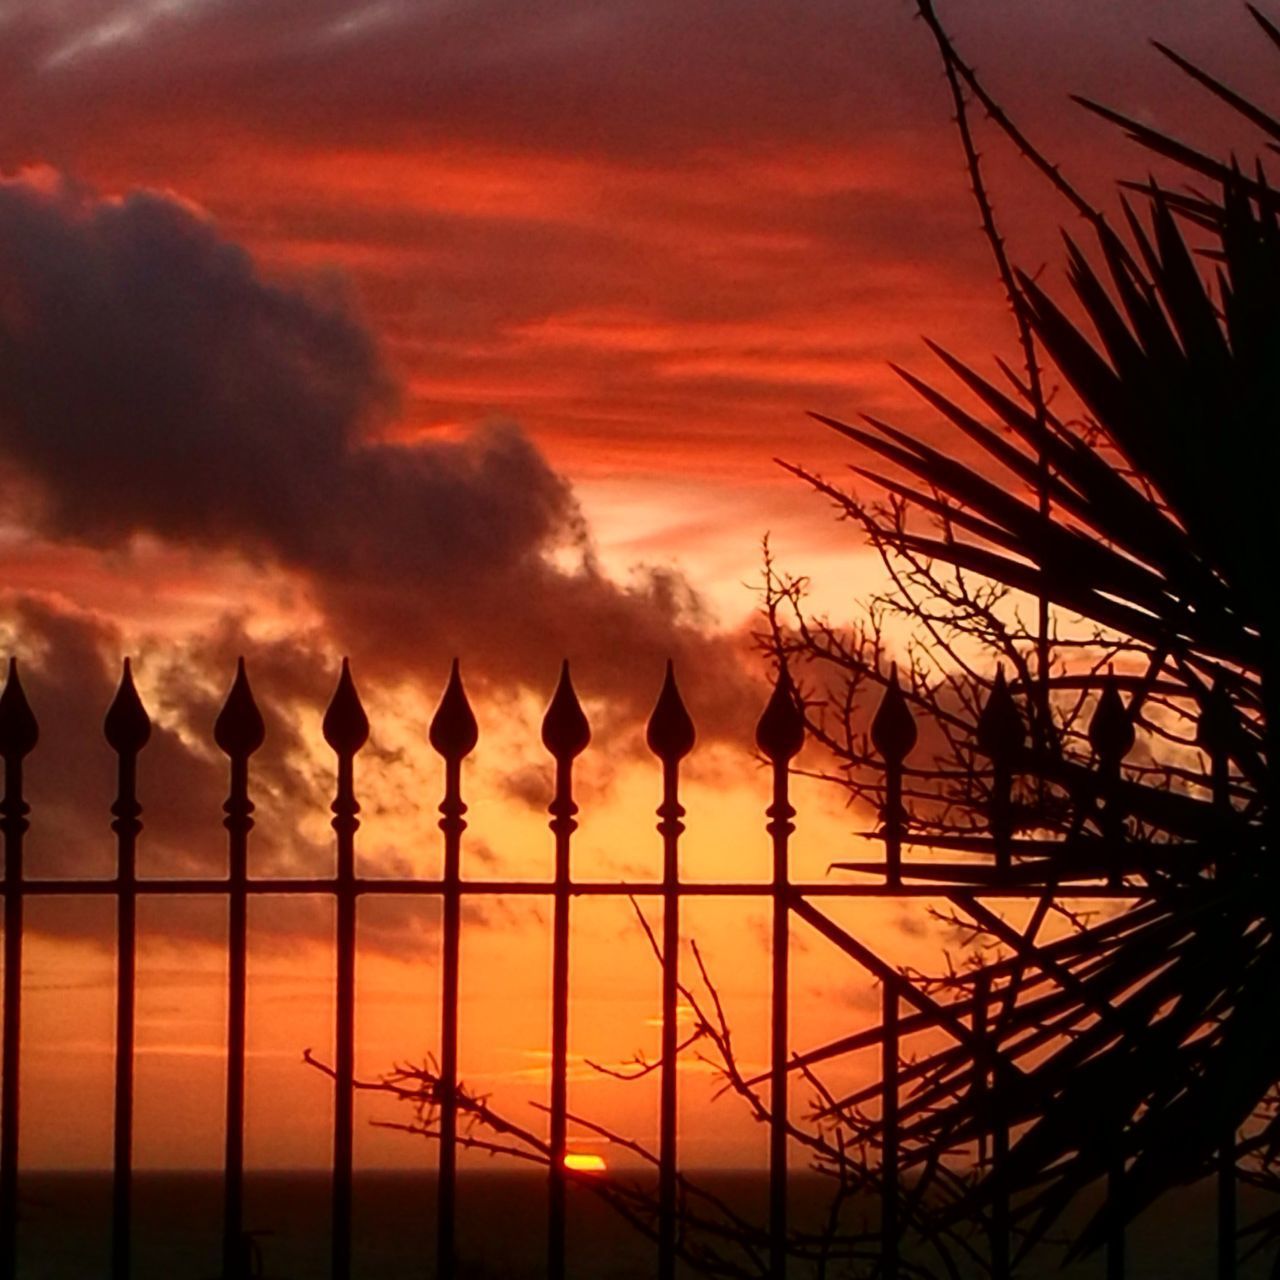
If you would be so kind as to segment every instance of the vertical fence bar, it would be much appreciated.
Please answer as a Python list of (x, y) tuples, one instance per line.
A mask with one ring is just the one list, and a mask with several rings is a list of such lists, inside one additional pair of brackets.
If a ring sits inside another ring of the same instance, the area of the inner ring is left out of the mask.
[(683, 826), (679, 817), (685, 812), (677, 798), (678, 763), (674, 760), (663, 759), (663, 801), (660, 810), (660, 828), (664, 845), (663, 898), (661, 1072), (660, 1092), (659, 1199), (659, 1280), (674, 1280), (676, 1263), (677, 1165), (677, 990), (679, 959), (679, 903), (677, 845)]
[[(1000, 1085), (1001, 1077), (996, 1074), (992, 1098), (992, 1154), (991, 1175), (996, 1183), (992, 1206), (992, 1271), (994, 1280), (1006, 1280), (1011, 1274), (1011, 1226), (1010, 1199), (1007, 1181), (1009, 1146), (1009, 1130), (1003, 1093)], [(990, 1041), (994, 1053), (998, 1051), (994, 1038)]]
[(331, 807), (337, 848), (336, 903), (336, 987), (333, 1156), (331, 1228), (331, 1274), (334, 1280), (348, 1280), (351, 1273), (352, 1240), (355, 1002), (355, 965), (357, 888), (355, 883), (354, 842), (360, 808), (354, 792), (354, 757), (368, 739), (369, 724), (351, 676), (349, 661), (344, 657), (340, 679), (323, 721), (324, 738), (337, 756), (337, 791)]
[(1121, 789), (1121, 767), (1124, 758), (1134, 745), (1135, 733), (1131, 717), (1120, 695), (1114, 677), (1108, 675), (1088, 727), (1088, 736), (1097, 758), (1099, 789), (1102, 802), (1099, 820), (1109, 888), (1122, 888), (1124, 883), (1124, 816)]
[(984, 971), (978, 971), (974, 977), (972, 1023), (973, 1033), (980, 1052), (974, 1053), (972, 1087), (975, 1098), (975, 1110), (979, 1118), (979, 1126), (977, 1144), (977, 1161), (979, 1169), (989, 1174), (989, 1147), (985, 1126), (990, 1106), (991, 1091), (985, 1056), (981, 1051), (986, 1041), (987, 1015), (990, 990), (990, 976)]
[(978, 1111), (990, 1133), (989, 1145), (983, 1129), (979, 1141), (979, 1162), (991, 1187), (990, 1238), (991, 1273), (995, 1280), (1006, 1280), (1009, 1275), (1009, 1197), (1004, 1181), (1008, 1148), (1008, 1133), (1003, 1121), (1003, 1107), (997, 1074), (994, 1079), (989, 1065), (997, 1045), (989, 1020), (991, 988), (990, 975), (980, 971), (975, 977), (974, 992), (973, 1029), (978, 1050), (974, 1059), (974, 1089), (978, 1099)]
[[(996, 872), (1006, 874), (1012, 869), (1014, 819), (1012, 790), (1015, 764), (1026, 743), (1026, 730), (1020, 711), (1006, 684), (1003, 668), (998, 668), (990, 693), (976, 722), (977, 747), (990, 758), (993, 771), (988, 816), (995, 852)], [(987, 1020), (991, 981), (983, 974), (975, 986), (974, 1030), (986, 1055), (981, 1062), (975, 1059), (974, 1069), (981, 1081), (991, 1132), (989, 1178), (993, 1188), (991, 1203), (991, 1263), (994, 1280), (1007, 1280), (1010, 1264), (1010, 1232), (1009, 1195), (1004, 1179), (1007, 1166), (1008, 1130), (1004, 1122), (1003, 1098), (998, 1076), (993, 1079), (986, 1056), (994, 1056), (998, 1037), (992, 1034)]]
[[(1210, 757), (1211, 788), (1220, 850), (1214, 868), (1215, 877), (1219, 882), (1231, 875), (1234, 852), (1232, 833), (1234, 815), (1230, 793), (1230, 755), (1235, 718), (1229, 694), (1220, 679), (1215, 682), (1198, 720), (1197, 741)], [(1236, 1159), (1237, 1133), (1233, 1118), (1227, 1117), (1223, 1121), (1222, 1138), (1216, 1161), (1217, 1235), (1217, 1280), (1234, 1280), (1237, 1273), (1237, 1241), (1238, 1219)], [(1222, 1053), (1225, 1061), (1227, 1036), (1224, 1028)]]
[(897, 1280), (899, 1273), (899, 1151), (900, 1147), (898, 1078), (900, 1053), (899, 1016), (899, 996), (896, 982), (886, 978), (883, 989), (882, 1085), (883, 1089), (882, 1119), (883, 1141), (881, 1176), (881, 1275), (884, 1280)]
[(265, 740), (265, 726), (250, 689), (244, 659), (239, 658), (233, 685), (214, 725), (215, 743), (229, 759), (229, 791), (224, 806), (224, 826), (228, 835), (228, 987), (222, 1250), (222, 1273), (224, 1280), (242, 1280), (250, 1274), (244, 1239), (243, 1206), (247, 956), (247, 852), (254, 808), (248, 789), (249, 759)]
[[(1109, 672), (1088, 727), (1088, 737), (1096, 755), (1102, 804), (1098, 819), (1108, 886), (1121, 889), (1124, 883), (1124, 817), (1120, 787), (1122, 761), (1135, 742), (1134, 728), (1113, 676)], [(1110, 1167), (1107, 1177), (1107, 1199), (1110, 1212), (1110, 1223), (1106, 1248), (1107, 1280), (1123, 1280), (1125, 1269), (1126, 1191), (1124, 1145), (1125, 1102), (1117, 1098)]]
[[(905, 819), (902, 793), (903, 763), (917, 740), (917, 728), (899, 682), (896, 664), (892, 665), (884, 693), (870, 728), (871, 741), (885, 764), (885, 799), (882, 820), (886, 854), (886, 882), (892, 887), (901, 886), (901, 853)], [(881, 1274), (885, 1280), (897, 1280), (899, 1265), (898, 1185), (899, 1173), (898, 1071), (899, 1055), (899, 995), (896, 983), (886, 977), (883, 998), (882, 1080), (883, 1094), (883, 1137), (881, 1202)]]
[(1223, 1140), (1218, 1152), (1216, 1185), (1217, 1197), (1217, 1280), (1235, 1280), (1237, 1269), (1236, 1244), (1238, 1211), (1237, 1198), (1236, 1151), (1236, 1130), (1229, 1120), (1224, 1130)]
[(132, 1162), (136, 987), (136, 843), (142, 827), (136, 789), (138, 754), (149, 739), (151, 725), (133, 684), (130, 661), (126, 657), (121, 683), (104, 722), (104, 736), (117, 757), (117, 795), (111, 809), (114, 819), (111, 827), (117, 838), (117, 955), (111, 1271), (113, 1280), (126, 1280), (131, 1271)]
[(901, 688), (895, 663), (891, 665), (890, 676), (870, 728), (872, 744), (881, 756), (885, 767), (885, 798), (882, 816), (882, 829), (886, 855), (886, 882), (894, 888), (901, 884), (902, 847), (905, 819), (902, 797), (903, 762), (917, 740), (917, 729)]
[(1126, 1272), (1126, 1237), (1124, 1208), (1125, 1186), (1125, 1167), (1122, 1140), (1123, 1126), (1116, 1121), (1110, 1168), (1107, 1179), (1107, 1199), (1111, 1217), (1106, 1244), (1106, 1280), (1124, 1280)]
[(542, 725), (542, 741), (555, 760), (555, 793), (549, 808), (555, 844), (552, 959), (552, 1010), (547, 1255), (549, 1280), (564, 1280), (566, 1264), (567, 1069), (569, 1002), (569, 937), (571, 885), (570, 870), (571, 836), (578, 826), (574, 816), (579, 810), (572, 797), (572, 763), (590, 741), (589, 727), (573, 689), (567, 660)]
[(647, 746), (662, 761), (662, 800), (657, 812), (659, 819), (657, 829), (663, 841), (662, 1041), (661, 1049), (659, 1177), (659, 1280), (675, 1280), (677, 1247), (677, 1118), (679, 923), (679, 882), (678, 849), (685, 811), (678, 798), (679, 761), (693, 749), (696, 732), (676, 686), (672, 663), (668, 661), (663, 686), (647, 727)]
[(795, 828), (791, 820), (797, 814), (789, 799), (789, 763), (804, 745), (805, 721), (800, 699), (785, 665), (780, 664), (774, 690), (756, 726), (756, 745), (772, 766), (772, 802), (766, 811), (773, 852), (772, 901), (773, 906), (772, 945), (770, 1069), (769, 1220), (770, 1274), (773, 1280), (785, 1280), (788, 1249), (788, 1099), (787, 1065), (789, 1042), (789, 922), (790, 908), (789, 839)]
[(461, 681), (458, 662), (455, 658), (446, 688), (430, 726), (429, 741), (445, 761), (445, 793), (439, 808), (444, 847), (442, 898), (441, 1044), (439, 1090), (439, 1147), (436, 1232), (436, 1280), (452, 1280), (456, 1267), (456, 1197), (460, 915), (461, 894), (460, 873), (461, 837), (467, 826), (464, 816), (468, 808), (461, 798), (461, 763), (478, 741), (478, 729)]
[(0, 805), (0, 827), (4, 835), (5, 871), (3, 1031), (3, 1049), (0, 1055), (0, 1260), (0, 1280), (15, 1280), (17, 1263), (17, 1215), (19, 1152), (19, 1097), (23, 907), (23, 840), (28, 827), (29, 806), (23, 798), (23, 759), (37, 745), (38, 728), (18, 678), (16, 659), (10, 659), (7, 682), (0, 696), (0, 754), (4, 761), (5, 790)]

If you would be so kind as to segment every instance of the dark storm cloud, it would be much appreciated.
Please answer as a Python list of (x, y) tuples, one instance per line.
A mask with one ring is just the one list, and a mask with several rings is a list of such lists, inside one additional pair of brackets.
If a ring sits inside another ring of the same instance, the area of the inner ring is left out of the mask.
[(388, 394), (371, 340), (341, 301), (310, 296), (260, 280), (247, 254), (178, 202), (145, 192), (104, 201), (47, 174), (42, 185), (22, 180), (0, 183), (0, 430), (4, 444), (44, 485), (47, 526), (65, 536), (114, 541), (141, 527), (182, 539), (272, 544), (297, 537), (332, 500), (332, 483), (362, 422), (385, 404)]
[(648, 706), (665, 657), (689, 657), (709, 669), (707, 711), (720, 727), (733, 721), (740, 689), (727, 643), (707, 638), (697, 598), (676, 573), (652, 569), (619, 587), (597, 567), (570, 486), (515, 427), (493, 427), (456, 441), (392, 445), (368, 439), (393, 409), (394, 395), (367, 331), (342, 295), (264, 279), (245, 250), (226, 240), (205, 218), (172, 199), (148, 192), (106, 201), (48, 174), (0, 183), (0, 449), (35, 493), (29, 505), (40, 534), (97, 548), (123, 546), (138, 532), (190, 547), (241, 552), (300, 574), (328, 618), (336, 641), (379, 675), (428, 672), (435, 681), (448, 654), (461, 653), (482, 679), (544, 689), (561, 655), (584, 659), (596, 692), (635, 712)]

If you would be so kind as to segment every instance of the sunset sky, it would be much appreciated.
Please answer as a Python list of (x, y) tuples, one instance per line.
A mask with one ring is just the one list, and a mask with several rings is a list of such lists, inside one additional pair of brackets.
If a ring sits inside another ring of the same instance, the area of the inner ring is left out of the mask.
[[(765, 878), (767, 785), (747, 746), (766, 687), (749, 643), (765, 533), (782, 568), (814, 575), (814, 603), (843, 618), (879, 583), (874, 558), (774, 458), (836, 473), (849, 455), (805, 410), (930, 424), (887, 362), (931, 371), (922, 333), (980, 363), (1010, 348), (1008, 319), (968, 194), (936, 53), (907, 0), (547, 0), (14, 0), (0, 7), (0, 531), (0, 635), (20, 657), (43, 739), (31, 763), (31, 874), (109, 875), (112, 765), (98, 729), (126, 653), (158, 729), (142, 760), (144, 871), (221, 874), (225, 778), (208, 730), (242, 653), (270, 729), (256, 772), (255, 871), (322, 875), (329, 866), (330, 759), (317, 729), (342, 654), (350, 654), (375, 730), (360, 765), (363, 870), (433, 873), (440, 774), (424, 730), (454, 654), (460, 656), (483, 732), (468, 784), (467, 875), (548, 873), (548, 773), (536, 726), (565, 655), (597, 734), (581, 768), (584, 815), (574, 866), (601, 878), (657, 871), (656, 781), (638, 731), (672, 655), (702, 739), (688, 767), (688, 874)], [(1114, 208), (1114, 177), (1145, 177), (1150, 158), (1066, 99), (1076, 91), (1193, 138), (1231, 139), (1233, 126), (1148, 46), (1154, 35), (1265, 98), (1275, 65), (1242, 6), (1223, 0), (953, 0), (942, 15), (1001, 101), (1091, 196)], [(33, 1165), (103, 1165), (110, 1155), (112, 904), (74, 898), (30, 907), (23, 1143)], [(139, 1038), (139, 1164), (173, 1167), (218, 1161), (224, 1009), (223, 905), (145, 903)], [(327, 1084), (299, 1061), (332, 1037), (330, 905), (299, 899), (253, 912), (249, 1159), (274, 1166), (328, 1161)], [(547, 911), (514, 902), (477, 905), (464, 933), (463, 1077), (522, 1108), (546, 1088)], [(575, 906), (574, 1103), (651, 1136), (655, 1089), (602, 1082), (580, 1062), (657, 1050), (658, 975), (623, 902)], [(435, 919), (374, 901), (363, 907), (359, 1070), (369, 1076), (435, 1046)], [(767, 921), (764, 902), (690, 906), (686, 929), (720, 966), (748, 1060), (764, 1057)], [(989, 170), (1014, 257), (1057, 287), (1064, 209), (989, 135)], [(869, 1016), (870, 987), (839, 958), (802, 939), (797, 958), (796, 1043)], [(871, 821), (830, 790), (803, 784), (796, 874), (819, 877)], [(763, 1140), (742, 1118), (695, 1115), (710, 1078), (690, 1067), (685, 1128), (691, 1164), (757, 1159)], [(928, 961), (925, 922), (895, 907), (866, 905), (843, 915), (894, 960)], [(360, 1159), (385, 1166), (428, 1159), (410, 1139), (361, 1127)]]

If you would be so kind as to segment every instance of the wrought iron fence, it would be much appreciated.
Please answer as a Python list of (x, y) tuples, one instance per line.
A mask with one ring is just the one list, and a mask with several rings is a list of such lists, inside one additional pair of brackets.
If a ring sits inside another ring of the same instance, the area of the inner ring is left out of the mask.
[[(793, 919), (812, 927), (881, 983), (882, 1114), (880, 1276), (899, 1276), (900, 1186), (898, 1114), (902, 1037), (928, 1025), (948, 1033), (973, 1059), (973, 1086), (998, 1096), (1005, 1066), (984, 1022), (989, 988), (954, 1006), (933, 997), (833, 920), (819, 904), (828, 898), (951, 897), (1026, 963), (1036, 963), (1035, 951), (983, 899), (1105, 898), (1130, 901), (1150, 896), (1149, 888), (1127, 882), (1116, 861), (1103, 874), (1088, 864), (1072, 884), (1014, 867), (1018, 847), (1009, 813), (1018, 712), (999, 677), (978, 725), (978, 747), (993, 765), (987, 863), (905, 859), (911, 839), (903, 797), (904, 761), (917, 740), (913, 715), (893, 676), (869, 729), (885, 773), (880, 863), (846, 864), (866, 877), (858, 882), (797, 882), (790, 874), (789, 845), (797, 815), (789, 793), (790, 764), (806, 740), (805, 714), (784, 666), (756, 728), (756, 747), (771, 771), (772, 797), (765, 813), (772, 850), (771, 881), (685, 882), (680, 876), (680, 762), (694, 746), (695, 731), (669, 666), (647, 732), (647, 745), (661, 764), (661, 802), (656, 812), (664, 857), (660, 880), (601, 881), (574, 877), (570, 855), (578, 810), (573, 791), (574, 760), (589, 746), (590, 730), (565, 665), (541, 729), (556, 771), (549, 813), (555, 856), (551, 880), (466, 880), (461, 871), (465, 813), (461, 769), (479, 734), (455, 663), (428, 735), (444, 766), (444, 795), (439, 807), (444, 859), (439, 878), (362, 878), (355, 872), (355, 841), (360, 822), (353, 767), (370, 729), (347, 662), (323, 721), (323, 736), (336, 757), (336, 875), (313, 879), (249, 877), (247, 845), (254, 825), (249, 766), (266, 733), (242, 661), (214, 728), (214, 741), (229, 763), (229, 793), (224, 805), (229, 861), (226, 879), (140, 878), (135, 857), (143, 815), (137, 792), (138, 761), (152, 728), (127, 663), (103, 728), (118, 762), (118, 792), (111, 809), (118, 857), (115, 877), (95, 879), (36, 879), (23, 875), (23, 846), (31, 812), (23, 791), (24, 760), (37, 745), (38, 727), (12, 660), (0, 703), (0, 755), (5, 763), (0, 823), (4, 847), (4, 969), (0, 1064), (0, 1280), (18, 1275), (23, 915), (28, 898), (61, 895), (107, 895), (116, 904), (117, 950), (111, 1277), (124, 1280), (131, 1274), (137, 899), (204, 895), (228, 902), (228, 999), (222, 1261), (224, 1280), (248, 1276), (244, 1214), (247, 906), (254, 895), (328, 895), (336, 902), (335, 1057), (333, 1066), (331, 1276), (347, 1280), (352, 1270), (352, 1226), (356, 925), (358, 899), (366, 893), (438, 898), (443, 906), (435, 1275), (456, 1274), (459, 957), (462, 901), (477, 895), (539, 895), (553, 904), (546, 1274), (553, 1280), (566, 1276), (567, 1083), (571, 903), (580, 896), (656, 897), (663, 904), (660, 1105), (655, 1275), (672, 1280), (678, 1263), (677, 984), (681, 901), (693, 897), (764, 897), (772, 903), (768, 1238), (770, 1275), (785, 1277), (788, 1252), (788, 1075), (800, 1061), (788, 1041), (790, 930)], [(1100, 767), (1104, 849), (1123, 839), (1113, 785), (1134, 738), (1131, 725), (1104, 693), (1090, 731)], [(1219, 1277), (1234, 1275), (1235, 1148), (1224, 1146), (1219, 1175)], [(991, 1272), (1010, 1276), (1010, 1211), (1007, 1198), (997, 1195), (991, 1217)], [(1124, 1275), (1123, 1229), (1113, 1232), (1105, 1257), (1108, 1277)], [(997, 1168), (1010, 1142), (998, 1125), (987, 1160)], [(1214, 778), (1225, 775), (1225, 757), (1215, 757)]]

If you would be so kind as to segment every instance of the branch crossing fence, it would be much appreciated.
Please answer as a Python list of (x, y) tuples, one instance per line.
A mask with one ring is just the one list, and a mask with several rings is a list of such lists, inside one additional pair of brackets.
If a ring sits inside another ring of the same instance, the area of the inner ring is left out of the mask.
[[(973, 1086), (998, 1094), (1006, 1066), (982, 1023), (989, 990), (956, 1005), (939, 1001), (839, 925), (820, 906), (826, 898), (951, 898), (984, 923), (1026, 963), (1036, 964), (1035, 951), (981, 901), (988, 899), (1046, 900), (1051, 895), (1134, 901), (1150, 895), (1115, 869), (1100, 876), (1088, 868), (1070, 886), (1028, 870), (1008, 815), (1022, 725), (1002, 678), (997, 678), (979, 729), (978, 747), (992, 763), (987, 861), (908, 860), (903, 851), (934, 843), (912, 835), (902, 782), (917, 733), (908, 699), (892, 673), (869, 731), (884, 770), (881, 861), (846, 865), (865, 877), (857, 882), (797, 882), (789, 874), (789, 846), (797, 815), (789, 793), (790, 764), (807, 739), (804, 707), (784, 665), (756, 728), (756, 747), (770, 768), (773, 798), (764, 813), (774, 868), (771, 881), (684, 882), (680, 875), (680, 762), (694, 747), (695, 730), (669, 665), (646, 735), (662, 770), (657, 829), (664, 853), (661, 880), (605, 881), (575, 878), (570, 860), (578, 810), (573, 791), (574, 761), (589, 745), (590, 730), (565, 665), (541, 727), (556, 772), (549, 824), (556, 856), (551, 880), (468, 881), (461, 873), (465, 816), (461, 770), (479, 735), (455, 662), (428, 734), (445, 773), (439, 820), (444, 856), (440, 878), (361, 878), (354, 869), (359, 816), (354, 761), (369, 737), (369, 724), (346, 660), (323, 722), (323, 736), (337, 758), (333, 819), (337, 856), (335, 876), (314, 879), (249, 877), (248, 846), (254, 823), (249, 766), (266, 733), (242, 659), (212, 734), (230, 769), (225, 812), (229, 874), (217, 879), (139, 877), (136, 855), (143, 814), (137, 787), (139, 759), (152, 729), (127, 662), (103, 729), (118, 762), (118, 792), (111, 809), (118, 861), (113, 878), (40, 880), (23, 875), (23, 847), (31, 810), (24, 797), (24, 760), (37, 746), (38, 726), (12, 659), (0, 702), (0, 754), (5, 766), (0, 821), (4, 850), (4, 959), (0, 1062), (0, 1280), (17, 1280), (20, 1236), (20, 1089), (24, 905), (28, 899), (60, 895), (105, 895), (115, 902), (117, 934), (110, 1277), (131, 1276), (137, 919), (139, 897), (204, 896), (228, 903), (227, 1047), (225, 1069), (225, 1152), (222, 1176), (222, 1277), (243, 1280), (251, 1275), (251, 1241), (244, 1226), (247, 909), (251, 896), (328, 895), (336, 902), (335, 1055), (333, 1070), (330, 1271), (333, 1280), (349, 1280), (352, 1264), (356, 921), (362, 893), (438, 898), (442, 907), (435, 1277), (456, 1276), (457, 1212), (459, 956), (463, 899), (487, 895), (537, 895), (553, 903), (546, 1276), (566, 1277), (566, 1213), (567, 1087), (571, 905), (576, 897), (607, 895), (656, 899), (663, 905), (660, 1105), (654, 1275), (673, 1280), (681, 1257), (677, 1115), (677, 983), (681, 901), (692, 896), (767, 898), (772, 904), (769, 1097), (768, 1275), (783, 1280), (788, 1260), (788, 1077), (803, 1060), (788, 1040), (790, 931), (796, 920), (816, 931), (881, 983), (883, 1005), (874, 1041), (882, 1046), (879, 1276), (894, 1280), (904, 1271), (899, 1253), (907, 1170), (900, 1159), (899, 1100), (904, 1080), (900, 1038), (927, 1025), (947, 1033), (973, 1058)], [(1103, 694), (1091, 728), (1103, 795), (1115, 797), (1121, 760), (1133, 745), (1133, 729)], [(1218, 1177), (1219, 1278), (1234, 1276), (1235, 1204), (1234, 1145), (1224, 1145)], [(990, 1213), (990, 1273), (1010, 1277), (1010, 1204), (998, 1195)], [(1125, 1275), (1124, 1234), (1120, 1226), (1107, 1243), (1104, 1266), (1109, 1280)], [(1112, 798), (1102, 808), (1104, 843), (1123, 840), (1122, 816)], [(1011, 1136), (998, 1131), (983, 1159), (997, 1175)]]

